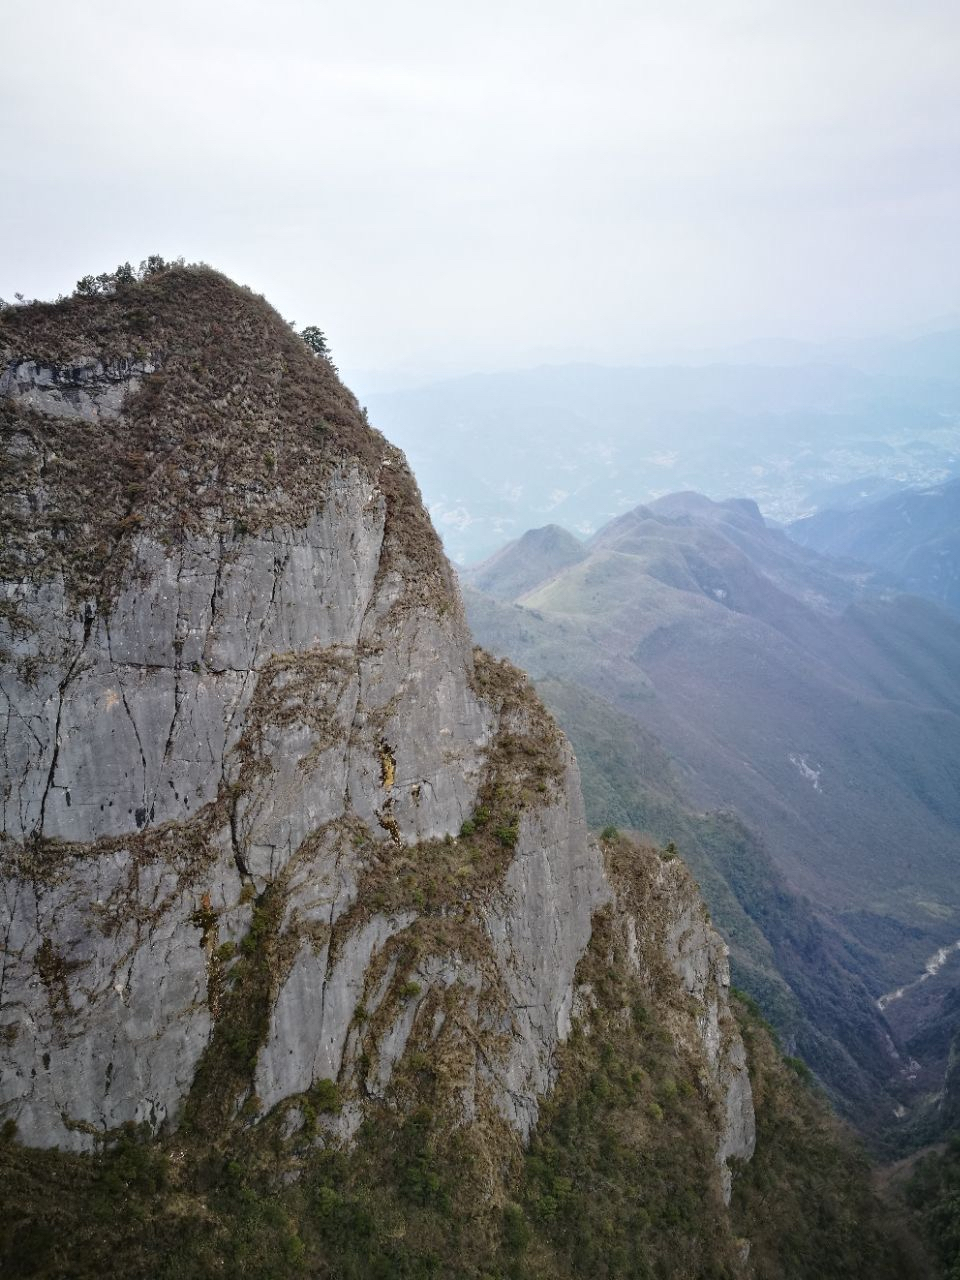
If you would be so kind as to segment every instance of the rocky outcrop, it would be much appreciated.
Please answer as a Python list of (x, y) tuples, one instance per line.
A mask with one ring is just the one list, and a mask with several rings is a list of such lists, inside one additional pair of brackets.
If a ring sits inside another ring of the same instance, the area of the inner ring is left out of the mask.
[(129, 359), (105, 362), (96, 356), (74, 359), (67, 367), (32, 360), (10, 361), (0, 373), (0, 397), (16, 399), (22, 404), (43, 413), (89, 421), (119, 417), (128, 393), (142, 382), (144, 376), (155, 371), (155, 366), (149, 360)]
[[(717, 1159), (749, 1154), (751, 1113), (741, 1048), (726, 1008), (724, 951), (691, 898), (676, 897), (668, 868), (651, 891), (652, 915), (612, 879), (586, 830), (576, 760), (518, 672), (472, 649), (458, 594), (403, 458), (371, 430), (325, 360), (315, 360), (267, 306), (206, 271), (178, 268), (119, 297), (23, 310), (0, 335), (5, 519), (2, 680), (3, 949), (0, 973), (0, 1110), (25, 1144), (87, 1149), (125, 1123), (217, 1133), (279, 1116), (288, 1136), (319, 1108), (325, 1134), (349, 1140), (372, 1107), (405, 1105), (414, 1062), (429, 1057), (458, 1125), (484, 1115), (526, 1137), (556, 1076), (556, 1049), (571, 1031), (578, 977), (596, 913), (619, 902), (638, 966), (666, 963), (697, 1013), (677, 1018), (677, 1042), (698, 1053), (724, 1116)], [(91, 330), (111, 333), (111, 356), (89, 356)], [(245, 365), (208, 308), (245, 338)]]
[(730, 972), (727, 946), (711, 924), (699, 893), (682, 861), (668, 852), (665, 856), (618, 837), (606, 847), (609, 872), (616, 891), (613, 921), (630, 968), (638, 975), (674, 1037), (677, 1049), (694, 1063), (703, 1093), (711, 1099), (717, 1138), (716, 1156), (724, 1201), (729, 1204), (732, 1181), (730, 1159), (748, 1160), (753, 1154), (757, 1135), (745, 1046), (730, 1006)]
[[(476, 992), (476, 1026), (457, 1030), (479, 1042), (471, 1080), (520, 1131), (527, 1131), (551, 1077), (552, 1049), (568, 1029), (573, 973), (589, 937), (591, 910), (604, 898), (599, 860), (587, 841), (575, 763), (541, 713), (533, 726), (520, 682), (508, 675), (509, 690), (481, 688), (455, 588), (425, 599), (409, 529), (392, 512), (383, 473), (405, 464), (384, 444), (377, 473), (364, 458), (324, 460), (303, 523), (207, 527), (160, 539), (145, 516), (130, 527), (108, 588), (79, 595), (68, 571), (35, 566), (6, 582), (2, 803), (5, 840), (2, 1107), (26, 1143), (83, 1147), (126, 1121), (176, 1124), (213, 1035), (266, 894), (271, 895), (269, 989), (247, 1102), (257, 1115), (328, 1077), (357, 1098), (340, 1123), (349, 1129), (369, 1088), (382, 1094), (417, 1022), (455, 987)], [(56, 504), (41, 482), (52, 452), (44, 427), (124, 419), (151, 364), (78, 357), (71, 366), (10, 359), (3, 382), (11, 449), (22, 475), (37, 478), (40, 503)], [(370, 883), (414, 857), (429, 861), (432, 844), (464, 861), (456, 909), (471, 908), (470, 928), (418, 946), (401, 985), (419, 992), (388, 1011), (398, 952), (435, 917), (424, 906), (418, 866), (406, 901), (385, 912), (371, 908)], [(523, 795), (524, 768), (492, 757), (532, 733), (548, 735), (533, 751), (554, 756)], [(471, 849), (496, 822), (494, 864), (474, 872)], [(458, 837), (487, 787), (497, 792), (471, 842)], [(20, 525), (24, 566), (34, 530)]]

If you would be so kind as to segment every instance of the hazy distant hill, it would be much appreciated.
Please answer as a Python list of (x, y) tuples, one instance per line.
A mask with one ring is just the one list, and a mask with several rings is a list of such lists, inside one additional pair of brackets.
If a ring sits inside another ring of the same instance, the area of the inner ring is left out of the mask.
[(922, 334), (907, 340), (857, 344), (849, 344), (843, 352), (845, 361), (865, 370), (903, 376), (944, 379), (960, 382), (960, 328), (950, 327)]
[(549, 525), (544, 528), (526, 531), (521, 538), (509, 544), (480, 565), (464, 571), (464, 577), (479, 589), (499, 599), (515, 599), (561, 570), (583, 560), (587, 554), (580, 541), (566, 530), (556, 525)]
[(958, 474), (956, 417), (960, 412), (960, 383), (932, 359), (922, 375), (895, 372), (907, 358), (902, 344), (862, 352), (871, 371), (825, 362), (834, 352), (815, 353), (822, 362), (791, 366), (729, 365), (614, 368), (592, 365), (563, 365), (459, 377), (414, 389), (366, 396), (370, 413), (390, 438), (406, 450), (449, 555), (463, 563), (477, 562), (532, 527), (555, 522), (584, 537), (636, 504), (681, 489), (696, 489), (718, 499), (750, 492), (766, 515), (785, 522), (812, 511), (810, 496), (830, 486), (871, 478), (897, 484), (932, 485)]
[(960, 613), (960, 480), (941, 485), (898, 493), (853, 509), (828, 509), (789, 525), (788, 533), (799, 543), (830, 555), (845, 557), (878, 567), (897, 577), (905, 589), (933, 600), (956, 613)]
[[(848, 1097), (861, 1072), (896, 1089), (897, 1066), (884, 1046), (873, 998), (916, 977), (930, 951), (960, 936), (960, 625), (935, 607), (910, 598), (866, 592), (867, 573), (836, 566), (765, 526), (752, 502), (713, 503), (697, 494), (680, 494), (640, 507), (610, 523), (585, 545), (585, 557), (508, 603), (467, 591), (470, 621), (480, 643), (510, 656), (532, 673), (575, 743), (593, 820), (643, 825), (665, 837), (672, 822), (715, 910), (754, 985), (774, 973), (791, 989), (793, 1002), (780, 1003), (780, 1020), (834, 1088)], [(706, 811), (735, 811), (721, 837), (696, 828)], [(644, 779), (641, 759), (674, 762)], [(618, 774), (613, 767), (621, 751), (636, 762)], [(644, 735), (630, 747), (627, 723)], [(736, 914), (748, 914), (764, 945)], [(767, 1007), (782, 997), (770, 987)]]

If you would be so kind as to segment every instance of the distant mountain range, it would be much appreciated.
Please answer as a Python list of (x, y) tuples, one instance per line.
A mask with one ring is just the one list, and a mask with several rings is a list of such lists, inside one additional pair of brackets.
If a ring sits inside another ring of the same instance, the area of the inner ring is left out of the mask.
[(615, 368), (589, 364), (571, 364), (457, 377), (412, 389), (366, 396), (372, 421), (407, 452), (448, 553), (460, 563), (474, 563), (529, 528), (553, 522), (585, 537), (635, 505), (681, 489), (698, 490), (717, 500), (751, 493), (766, 516), (784, 524), (825, 507), (870, 499), (911, 486), (932, 486), (960, 475), (960, 328), (907, 341), (804, 348), (791, 354), (808, 362), (767, 365), (722, 363)]
[(897, 493), (848, 509), (827, 509), (789, 525), (789, 535), (803, 545), (832, 556), (852, 559), (883, 570), (894, 576), (905, 590), (925, 597), (960, 615), (960, 480), (940, 485)]
[(869, 1128), (888, 1124), (891, 1110), (912, 1106), (918, 1085), (941, 1081), (950, 1044), (941, 1037), (919, 1068), (911, 1065), (911, 1038), (931, 1026), (931, 1008), (911, 1020), (912, 995), (901, 998), (895, 1028), (875, 1004), (881, 995), (915, 980), (931, 952), (960, 938), (960, 624), (932, 604), (897, 594), (886, 574), (826, 559), (765, 525), (755, 504), (679, 493), (636, 508), (609, 523), (584, 544), (554, 526), (532, 531), (463, 576), (471, 625), (479, 642), (519, 663), (531, 674), (573, 741), (582, 769), (591, 821), (632, 826), (676, 842), (699, 876), (707, 899), (732, 948), (737, 979), (762, 1001), (789, 1045), (809, 1060), (845, 1110)]

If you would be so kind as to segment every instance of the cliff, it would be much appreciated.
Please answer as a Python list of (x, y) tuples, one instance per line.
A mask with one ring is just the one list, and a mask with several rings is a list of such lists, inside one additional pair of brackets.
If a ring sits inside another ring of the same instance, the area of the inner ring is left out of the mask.
[[(374, 431), (327, 359), (315, 357), (266, 303), (205, 268), (172, 267), (113, 282), (103, 294), (0, 312), (3, 521), (0, 1040), (0, 1261), (9, 1275), (490, 1276), (749, 1275), (753, 1228), (763, 1251), (780, 1226), (748, 1222), (737, 1206), (737, 1179), (763, 1197), (768, 1168), (725, 950), (680, 859), (608, 832), (599, 843), (587, 833), (576, 759), (520, 672), (472, 647), (458, 590), (402, 455)], [(812, 1258), (832, 1250), (816, 1191), (795, 1196)]]
[[(348, 1139), (371, 1104), (388, 1096), (396, 1063), (415, 1046), (450, 1061), (462, 1119), (485, 1106), (525, 1137), (555, 1076), (555, 1048), (570, 1032), (575, 972), (590, 940), (592, 915), (613, 897), (598, 849), (587, 838), (575, 760), (517, 672), (472, 651), (458, 593), (403, 458), (369, 427), (327, 360), (314, 358), (267, 304), (205, 269), (172, 268), (107, 296), (3, 313), (4, 550), (2, 1111), (25, 1144), (87, 1150), (126, 1122), (174, 1130), (185, 1116), (254, 1122), (333, 1080), (344, 1102), (331, 1126)], [(717, 1056), (716, 998), (704, 1024), (705, 1053)], [(718, 1146), (744, 1154), (750, 1142), (723, 1135)], [(700, 961), (677, 960), (688, 980)]]

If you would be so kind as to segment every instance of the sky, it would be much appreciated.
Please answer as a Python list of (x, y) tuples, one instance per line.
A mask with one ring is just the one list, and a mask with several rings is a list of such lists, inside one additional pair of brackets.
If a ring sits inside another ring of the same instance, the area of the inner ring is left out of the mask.
[(339, 366), (374, 384), (415, 376), (575, 358), (627, 363), (645, 353), (787, 338), (820, 340), (908, 328), (956, 311), (960, 294), (960, 7), (956, 0), (591, 0), (520, 0), (463, 5), (450, 0), (170, 0), (151, 7), (105, 0), (5, 0), (0, 114), (4, 160), (0, 196), (0, 296), (51, 297), (70, 290), (78, 277), (155, 253), (206, 261), (267, 296), (288, 319), (324, 328)]

